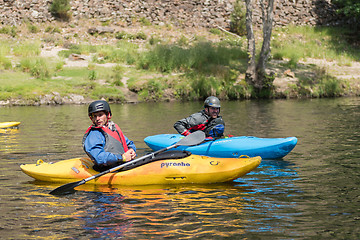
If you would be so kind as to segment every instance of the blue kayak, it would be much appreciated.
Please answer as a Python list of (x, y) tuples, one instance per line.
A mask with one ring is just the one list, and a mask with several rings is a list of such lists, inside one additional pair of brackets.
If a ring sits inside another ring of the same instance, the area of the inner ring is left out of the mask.
[[(179, 146), (174, 150), (187, 150), (194, 154), (213, 157), (230, 158), (237, 158), (242, 155), (246, 155), (250, 157), (259, 156), (264, 159), (275, 159), (282, 158), (288, 154), (297, 144), (297, 137), (277, 138), (261, 138), (250, 136), (238, 136), (236, 137), (231, 137), (214, 140), (207, 140), (199, 145), (195, 146)], [(162, 134), (145, 137), (144, 141), (152, 150), (156, 151), (172, 145), (179, 141), (183, 136), (179, 134)]]

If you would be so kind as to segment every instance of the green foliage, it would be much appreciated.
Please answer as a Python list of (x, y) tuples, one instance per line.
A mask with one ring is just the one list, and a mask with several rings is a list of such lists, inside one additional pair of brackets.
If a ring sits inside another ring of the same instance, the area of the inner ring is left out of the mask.
[(147, 84), (146, 86), (139, 94), (140, 97), (149, 101), (155, 101), (161, 99), (163, 92), (163, 91), (165, 87), (163, 82), (156, 79), (151, 79)]
[(13, 53), (15, 56), (30, 57), (36, 56), (40, 55), (41, 49), (41, 43), (37, 41), (33, 42), (32, 41), (29, 41), (21, 43), (20, 44), (13, 47)]
[(133, 36), (132, 35), (127, 33), (128, 32), (122, 31), (115, 34), (115, 36), (116, 39), (122, 39), (124, 40), (129, 39), (133, 39)]
[(115, 88), (111, 86), (100, 86), (95, 84), (90, 94), (89, 94), (91, 98), (96, 99), (101, 99), (103, 98), (109, 101), (109, 100), (114, 101), (120, 101), (118, 102), (124, 101), (124, 95), (120, 89)]
[(291, 86), (296, 93), (297, 91), (299, 95), (305, 97), (335, 97), (340, 96), (344, 91), (343, 87), (344, 83), (343, 81), (336, 78), (332, 76), (327, 73), (326, 69), (322, 68), (315, 68), (314, 71), (317, 74), (311, 78), (305, 78), (299, 79), (299, 84)]
[(156, 45), (153, 49), (148, 52), (145, 52), (141, 57), (140, 61), (138, 62), (138, 66), (143, 69), (157, 70), (163, 72), (168, 72), (179, 69), (184, 69), (188, 68), (188, 63), (185, 62), (187, 59), (186, 55), (188, 54), (188, 50), (182, 49), (180, 47), (172, 45)]
[[(211, 95), (216, 95), (223, 99), (230, 99), (234, 100), (252, 97), (272, 97), (274, 76), (265, 76), (265, 87), (259, 92), (254, 92), (253, 87), (242, 78), (246, 70), (247, 56), (244, 50), (244, 37), (233, 37), (228, 35), (211, 37), (219, 37), (220, 41), (204, 41), (202, 37), (196, 36), (190, 40), (183, 35), (174, 42), (153, 33), (145, 45), (143, 41), (128, 41), (137, 39), (146, 40), (146, 35), (141, 32), (134, 34), (122, 33), (124, 37), (113, 45), (72, 44), (66, 41), (62, 46), (69, 49), (60, 52), (59, 56), (67, 58), (72, 53), (94, 57), (88, 68), (76, 68), (64, 67), (64, 60), (42, 59), (38, 57), (41, 50), (42, 43), (37, 41), (9, 41), (0, 43), (0, 83), (1, 98), (17, 97), (34, 98), (40, 94), (46, 94), (56, 89), (62, 96), (71, 93), (77, 93), (87, 97), (111, 99), (118, 101), (123, 101), (124, 97), (121, 91), (124, 84), (121, 79), (127, 79), (127, 88), (139, 94), (139, 99), (146, 101), (158, 101), (163, 100), (169, 96), (189, 100), (201, 99)], [(300, 60), (309, 57), (336, 60), (339, 65), (351, 66), (351, 62), (359, 59), (360, 50), (350, 44), (343, 37), (349, 30), (344, 28), (310, 27), (289, 27), (274, 30), (272, 45), (273, 58), (287, 60), (284, 67), (302, 70), (303, 64), (298, 64)], [(289, 95), (313, 97), (330, 97), (343, 95), (346, 82), (342, 82), (320, 70), (309, 69), (307, 65), (308, 74), (301, 75), (295, 74), (300, 78), (299, 82), (290, 86)], [(94, 63), (116, 63), (115, 67), (110, 69)], [(60, 31), (49, 25), (44, 31), (48, 33)], [(12, 28), (1, 28), (0, 32), (8, 34)], [(221, 34), (217, 28), (209, 31), (217, 35)], [(10, 71), (15, 77), (4, 80), (8, 76)], [(17, 68), (12, 68), (11, 62), (18, 63)], [(57, 37), (58, 35), (46, 34), (46, 36)], [(139, 42), (144, 46), (139, 50)], [(165, 44), (170, 41), (174, 44)], [(317, 72), (315, 77), (312, 72)]]
[(236, 0), (234, 4), (234, 9), (230, 16), (231, 20), (230, 27), (231, 31), (239, 35), (240, 36), (246, 35), (246, 8), (243, 0)]
[(47, 26), (44, 31), (48, 33), (61, 33), (61, 30), (57, 27), (51, 26)]
[(88, 77), (89, 80), (91, 81), (95, 81), (97, 78), (97, 74), (95, 70), (90, 70)]
[(6, 34), (12, 36), (10, 37), (15, 37), (17, 34), (17, 28), (14, 26), (8, 27), (10, 26), (5, 26), (1, 28), (0, 29), (0, 34)]
[(1, 28), (0, 29), (0, 34), (9, 34), (10, 30), (10, 27), (6, 26), (5, 26)]
[(239, 72), (232, 68), (237, 68), (232, 62), (237, 62), (241, 59), (246, 59), (246, 53), (236, 44), (233, 46), (223, 42), (216, 44), (208, 42), (198, 42), (191, 46), (183, 47), (176, 45), (157, 45), (148, 52), (145, 52), (138, 61), (138, 66), (143, 69), (159, 71), (164, 73), (179, 72), (183, 72), (185, 79), (176, 82), (173, 87), (175, 90), (175, 95), (180, 98), (189, 98), (196, 99), (203, 98), (209, 95), (221, 95), (230, 99), (237, 99), (241, 96), (245, 96), (247, 89), (243, 86), (237, 85), (236, 80)]
[(123, 76), (124, 70), (122, 66), (118, 65), (116, 65), (116, 66), (112, 68), (112, 73), (110, 77), (112, 81), (112, 83), (116, 86), (124, 86), (123, 82), (121, 81)]
[(212, 28), (208, 31), (211, 33), (217, 35), (221, 35), (222, 33), (220, 29), (214, 28)]
[(65, 63), (64, 61), (58, 61), (55, 66), (55, 71), (59, 71), (63, 70), (63, 67)]
[(153, 36), (151, 36), (149, 40), (149, 44), (151, 45), (155, 45), (162, 42), (160, 38)]
[(320, 86), (319, 84), (319, 89), (324, 97), (336, 97), (340, 96), (343, 92), (343, 90), (341, 86), (341, 82), (337, 79), (331, 76), (327, 76), (325, 79), (321, 79)]
[(69, 50), (63, 50), (59, 51), (58, 55), (61, 57), (67, 58), (72, 54), (77, 54), (81, 55), (82, 54), (87, 55), (91, 53), (95, 53), (100, 46), (88, 45), (75, 44), (71, 44), (68, 46)]
[(228, 66), (232, 60), (237, 60), (244, 57), (246, 58), (246, 54), (238, 47), (227, 47), (220, 44), (219, 45), (215, 45), (209, 42), (199, 42), (192, 46), (185, 48), (175, 45), (157, 45), (149, 51), (144, 53), (138, 63), (138, 66), (143, 69), (148, 69), (157, 70), (161, 72), (182, 71), (188, 71), (191, 69), (206, 74), (210, 73), (217, 74), (214, 67), (219, 65)]
[(289, 62), (288, 60), (287, 66), (291, 69), (296, 69), (297, 65), (297, 64), (299, 61), (301, 57), (300, 56), (301, 52), (300, 54), (293, 53), (290, 57)]
[(302, 58), (317, 58), (331, 60), (341, 60), (346, 62), (346, 59), (353, 61), (357, 61), (360, 56), (360, 49), (352, 46), (344, 36), (345, 36), (351, 32), (351, 30), (343, 27), (322, 27), (300, 26), (289, 26), (285, 28), (277, 28), (273, 30), (272, 51), (273, 57), (276, 59), (294, 59), (291, 61), (296, 62)]
[(71, 10), (70, 0), (53, 0), (50, 6), (50, 11), (54, 17), (58, 18), (59, 20), (68, 21), (71, 19), (71, 15), (70, 8)]
[(354, 17), (360, 19), (360, 2), (357, 0), (332, 0), (332, 3), (336, 5), (338, 9), (337, 8), (337, 13), (342, 14), (349, 18)]
[(196, 95), (201, 98), (206, 98), (207, 96), (214, 95), (218, 95), (221, 89), (221, 84), (219, 80), (214, 77), (208, 77), (208, 78), (203, 75), (198, 75), (197, 78), (193, 79), (191, 86), (194, 92), (198, 94)]
[(119, 32), (115, 34), (115, 38), (121, 40), (132, 40), (137, 39), (142, 40), (146, 40), (147, 38), (146, 34), (142, 32), (141, 31), (135, 34), (131, 34), (124, 31), (120, 31), (122, 32)]
[(101, 26), (109, 26), (111, 22), (110, 20), (105, 20), (101, 22)]
[(220, 79), (221, 83), (221, 90), (220, 95), (226, 97), (224, 98), (233, 99), (238, 99), (245, 98), (246, 94), (248, 90), (248, 85), (245, 80), (241, 82), (238, 78), (241, 73), (242, 72), (237, 69), (229, 69), (227, 68), (223, 70), (223, 75), (219, 75), (218, 78)]
[(41, 58), (37, 59), (36, 58), (35, 62), (30, 70), (31, 75), (37, 78), (42, 79), (46, 79), (50, 77), (50, 71), (48, 67), (45, 59)]
[(119, 41), (116, 46), (102, 45), (96, 47), (94, 57), (93, 55), (93, 60), (94, 62), (103, 63), (109, 62), (114, 63), (122, 63), (133, 64), (136, 60), (138, 54), (137, 51), (138, 46), (132, 43), (130, 43), (126, 41)]
[(34, 96), (34, 92), (41, 93), (42, 93), (39, 87), (41, 85), (34, 82), (38, 82), (40, 81), (34, 78), (30, 78), (27, 73), (19, 72), (15, 72), (11, 71), (11, 73), (9, 72), (2, 72), (0, 75), (0, 93), (1, 91), (0, 98), (2, 100), (6, 100), (12, 98), (16, 98), (20, 96), (23, 98), (31, 98), (31, 96), (36, 97)]
[(12, 69), (12, 64), (10, 59), (5, 56), (0, 54), (0, 70), (3, 69), (8, 70)]
[(239, 72), (235, 70), (227, 70), (223, 76), (206, 76), (203, 74), (194, 72), (184, 75), (182, 79), (176, 83), (175, 87), (175, 95), (182, 99), (201, 99), (205, 98), (210, 95), (222, 96), (222, 98), (230, 99), (232, 100), (244, 98), (248, 95), (248, 87), (246, 82), (240, 83), (237, 82), (237, 78), (239, 74)]
[(50, 77), (50, 70), (48, 67), (46, 60), (42, 58), (22, 58), (18, 66), (23, 72), (28, 72), (32, 76), (39, 79), (46, 79)]
[(10, 54), (11, 48), (11, 46), (9, 42), (5, 41), (0, 41), (0, 70), (3, 69), (4, 69), (8, 70), (12, 68), (12, 64), (10, 59), (6, 56), (9, 54)]
[(36, 33), (40, 32), (40, 30), (36, 25), (30, 24), (29, 23), (28, 28), (29, 32), (32, 33)]
[(151, 26), (151, 23), (147, 18), (143, 17), (139, 19), (139, 22), (144, 26)]
[(139, 32), (137, 33), (135, 38), (141, 40), (146, 40), (147, 38), (146, 34), (143, 32)]
[(227, 93), (227, 98), (230, 100), (236, 100), (243, 99), (247, 98), (247, 88), (241, 85), (228, 85), (230, 86), (225, 86), (227, 87), (223, 90)]
[(177, 40), (177, 44), (180, 46), (185, 47), (183, 46), (188, 46), (189, 44), (189, 39), (187, 38), (183, 35), (181, 35), (181, 37)]

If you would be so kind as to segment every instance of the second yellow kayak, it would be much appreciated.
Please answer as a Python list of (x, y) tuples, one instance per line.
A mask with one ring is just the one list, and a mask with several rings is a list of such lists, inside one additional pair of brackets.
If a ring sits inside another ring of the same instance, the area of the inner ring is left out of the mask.
[(10, 128), (17, 127), (19, 126), (21, 122), (0, 122), (0, 129), (3, 128)]

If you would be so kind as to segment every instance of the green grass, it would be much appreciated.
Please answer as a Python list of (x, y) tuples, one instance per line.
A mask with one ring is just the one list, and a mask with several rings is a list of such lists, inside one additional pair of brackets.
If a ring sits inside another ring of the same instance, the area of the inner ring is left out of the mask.
[(0, 55), (5, 56), (9, 54), (10, 54), (11, 50), (11, 45), (10, 41), (2, 40), (4, 41), (0, 41)]
[(353, 46), (348, 42), (346, 37), (349, 33), (349, 29), (337, 27), (321, 27), (299, 26), (290, 26), (286, 28), (280, 28), (274, 29), (273, 34), (274, 39), (272, 42), (272, 54), (274, 58), (281, 59), (286, 58), (296, 62), (301, 59), (311, 58), (332, 60), (346, 65), (353, 61), (360, 61), (360, 49)]
[(1, 91), (0, 100), (6, 100), (10, 98), (36, 99), (38, 95), (43, 95), (49, 93), (63, 84), (54, 85), (48, 82), (40, 81), (37, 79), (31, 77), (28, 73), (18, 72), (5, 72), (0, 75), (0, 93)]
[(19, 44), (12, 44), (13, 50), (14, 51), (12, 51), (15, 56), (30, 57), (37, 56), (41, 53), (41, 42), (39, 41), (26, 41)]
[(163, 72), (179, 71), (181, 72), (191, 70), (195, 70), (198, 72), (206, 73), (217, 74), (218, 70), (213, 71), (213, 66), (229, 66), (234, 61), (246, 58), (246, 53), (239, 47), (227, 46), (223, 46), (220, 44), (213, 44), (209, 42), (199, 42), (191, 46), (181, 47), (173, 44), (171, 45), (158, 45), (143, 54), (138, 64), (140, 68), (155, 70)]
[[(171, 89), (171, 96), (180, 99), (199, 99), (211, 95), (217, 95), (222, 98), (233, 99), (242, 99), (251, 96), (252, 88), (243, 79), (239, 79), (240, 75), (245, 73), (247, 65), (246, 42), (245, 37), (237, 38), (212, 29), (209, 33), (218, 37), (218, 41), (210, 42), (202, 37), (194, 36), (191, 40), (182, 34), (178, 40), (172, 42), (155, 34), (148, 38), (141, 32), (130, 37), (147, 43), (140, 45), (127, 39), (118, 40), (115, 45), (98, 45), (65, 43), (66, 50), (59, 52), (60, 60), (43, 58), (39, 56), (43, 42), (39, 40), (33, 41), (1, 41), (0, 48), (0, 82), (1, 100), (12, 98), (22, 98), (36, 100), (42, 95), (58, 91), (62, 97), (72, 93), (96, 99), (103, 98), (124, 101), (124, 96), (120, 88), (124, 87), (123, 78), (128, 78), (127, 85), (131, 91), (138, 93), (140, 100), (149, 101), (158, 101), (163, 99)], [(272, 44), (272, 58), (277, 59), (287, 59), (284, 68), (299, 69), (299, 60), (309, 58), (317, 58), (335, 61), (344, 66), (350, 66), (352, 61), (360, 61), (360, 49), (348, 42), (346, 36), (352, 34), (346, 29), (325, 27), (291, 27), (274, 29)], [(321, 70), (307, 66), (307, 70), (313, 71), (315, 77), (299, 76), (299, 82), (291, 87), (299, 96), (316, 97), (327, 97), (340, 96), (346, 83), (338, 80)], [(91, 56), (92, 60), (88, 67), (76, 68), (64, 67), (64, 59), (69, 57), (72, 53)], [(114, 67), (102, 67), (97, 64), (114, 63)], [(10, 28), (3, 28), (6, 34), (10, 34)], [(37, 31), (35, 26), (31, 26), (30, 32)], [(53, 30), (47, 29), (47, 33)]]
[(12, 64), (10, 58), (8, 57), (11, 51), (10, 43), (7, 41), (0, 41), (0, 70), (8, 70), (12, 69)]

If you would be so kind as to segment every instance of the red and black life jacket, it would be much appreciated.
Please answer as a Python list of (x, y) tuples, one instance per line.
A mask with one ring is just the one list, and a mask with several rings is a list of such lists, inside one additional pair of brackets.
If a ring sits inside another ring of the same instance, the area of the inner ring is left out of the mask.
[[(121, 130), (117, 124), (113, 123), (112, 123), (114, 130), (112, 130), (107, 127), (96, 127), (92, 125), (87, 129), (83, 138), (83, 145), (85, 152), (86, 152), (84, 144), (86, 139), (91, 131), (99, 131), (104, 135), (105, 139), (105, 145), (104, 150), (111, 153), (116, 154), (121, 154), (121, 155), (128, 151), (128, 146), (127, 146), (125, 138)], [(90, 156), (88, 157), (92, 158), (94, 157)]]
[[(174, 124), (174, 127), (181, 135), (184, 131), (188, 131), (190, 133), (194, 132), (199, 130), (204, 131), (207, 137), (211, 136), (211, 134), (210, 133), (212, 129), (216, 126), (220, 124), (224, 126), (225, 128), (225, 124), (221, 116), (217, 116), (219, 117), (215, 119), (213, 119), (208, 115), (206, 114), (205, 110), (200, 110), (202, 111), (193, 114), (186, 118), (182, 119), (178, 121)], [(218, 136), (212, 136), (213, 137), (220, 137), (223, 135), (222, 133)]]

